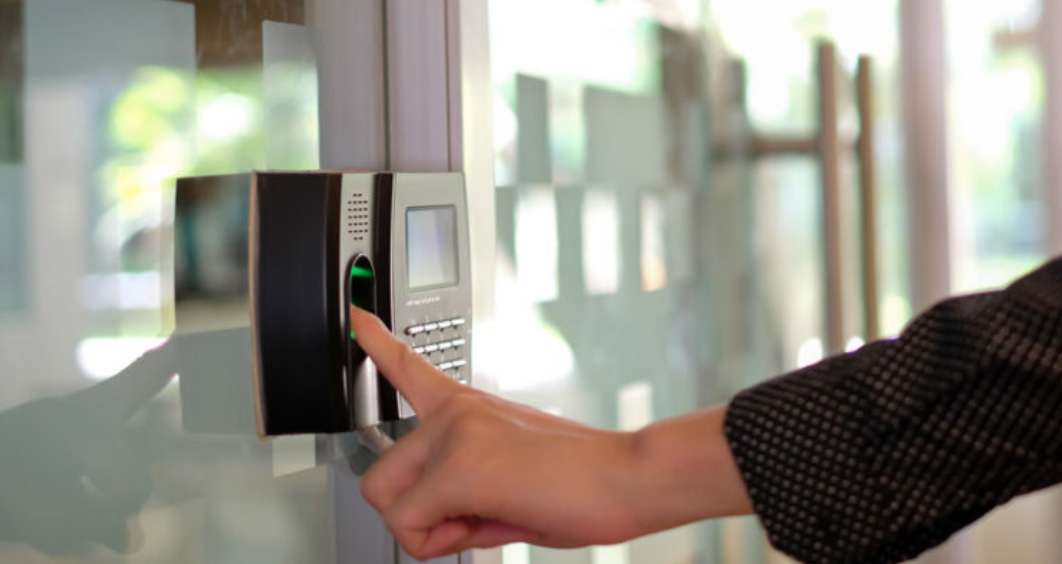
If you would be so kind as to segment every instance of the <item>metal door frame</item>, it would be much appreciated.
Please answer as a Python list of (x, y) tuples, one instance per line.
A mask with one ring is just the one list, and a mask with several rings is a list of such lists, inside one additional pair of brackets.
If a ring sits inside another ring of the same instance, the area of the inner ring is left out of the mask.
[[(471, 241), (474, 314), (480, 328), (493, 311), (495, 232), (494, 186), (487, 0), (308, 0), (307, 23), (312, 30), (318, 62), (321, 167), (327, 169), (393, 170), (411, 172), (463, 171), (466, 176)], [(329, 463), (334, 510), (336, 559), (338, 563), (413, 562), (397, 548), (378, 516), (361, 497), (357, 477), (343, 460)], [(500, 562), (500, 551), (488, 551), (437, 560), (441, 563)], [(475, 386), (491, 390), (496, 388), (488, 376), (479, 371), (473, 375)]]

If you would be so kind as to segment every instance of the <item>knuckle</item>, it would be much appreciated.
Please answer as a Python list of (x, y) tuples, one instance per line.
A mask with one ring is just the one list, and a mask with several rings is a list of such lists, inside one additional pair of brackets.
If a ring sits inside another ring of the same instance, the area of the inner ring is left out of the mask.
[(395, 517), (393, 509), (381, 512), (381, 517), (386, 527), (395, 540), (405, 547), (408, 541), (408, 534), (406, 530)]
[(475, 438), (480, 436), (490, 430), (490, 425), (485, 416), (481, 411), (474, 409), (467, 409), (455, 417), (451, 425), (451, 432), (461, 438)]
[(360, 482), (359, 487), (362, 497), (374, 507), (379, 508), (379, 503), (380, 489), (379, 480), (374, 473), (370, 472), (363, 476)]
[(412, 557), (418, 561), (425, 561), (429, 559), (431, 555), (428, 554), (421, 546), (405, 544), (403, 546), (406, 552)]
[(392, 514), (388, 514), (384, 516), (385, 523), (392, 535), (405, 552), (417, 560), (426, 560), (427, 556), (424, 551), (424, 545), (422, 536), (413, 530), (408, 528), (402, 524), (402, 517)]
[(475, 395), (466, 390), (461, 390), (450, 395), (446, 400), (442, 408), (452, 416), (457, 418), (474, 411), (479, 407), (480, 403)]
[(443, 465), (451, 475), (457, 476), (451, 486), (456, 489), (460, 486), (466, 485), (470, 482), (476, 482), (479, 478), (479, 470), (480, 466), (478, 462), (477, 451), (477, 447), (465, 443), (464, 445), (453, 448), (446, 456)]
[(407, 540), (405, 544), (403, 545), (407, 553), (415, 559), (421, 561), (428, 560), (431, 556), (424, 548), (423, 544), (418, 544)]

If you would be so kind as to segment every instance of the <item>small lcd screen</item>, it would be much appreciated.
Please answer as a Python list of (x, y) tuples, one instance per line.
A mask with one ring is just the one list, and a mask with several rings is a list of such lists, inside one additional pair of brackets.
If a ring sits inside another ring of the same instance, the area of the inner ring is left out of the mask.
[(456, 285), (458, 280), (457, 236), (456, 229), (456, 209), (453, 205), (409, 208), (406, 213), (407, 269), (410, 289), (417, 290)]

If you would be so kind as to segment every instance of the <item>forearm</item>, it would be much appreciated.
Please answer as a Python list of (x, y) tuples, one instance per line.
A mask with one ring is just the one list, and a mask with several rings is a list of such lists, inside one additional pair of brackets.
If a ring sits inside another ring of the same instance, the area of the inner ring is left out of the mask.
[(750, 514), (752, 509), (745, 485), (733, 458), (724, 433), (725, 407), (718, 407), (659, 422), (634, 434), (635, 475), (631, 491), (641, 524), (647, 532), (658, 531), (710, 518)]
[(873, 343), (851, 354), (835, 357), (738, 394), (727, 409), (726, 434), (756, 510), (774, 547), (801, 561), (888, 563), (909, 560), (1016, 495), (1062, 481), (1062, 423), (1057, 416), (1062, 397), (1062, 267), (1062, 260), (1036, 271), (1004, 291), (947, 300), (920, 316), (896, 339)]

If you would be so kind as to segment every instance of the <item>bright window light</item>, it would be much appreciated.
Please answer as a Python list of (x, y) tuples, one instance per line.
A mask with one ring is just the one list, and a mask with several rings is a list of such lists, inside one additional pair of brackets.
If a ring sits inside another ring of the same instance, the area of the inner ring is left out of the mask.
[[(558, 384), (572, 376), (575, 370), (575, 358), (571, 347), (561, 334), (543, 319), (536, 304), (521, 290), (508, 257), (500, 252), (497, 257), (495, 289), (495, 314), (492, 321), (477, 324), (475, 331), (474, 363), (477, 373), (489, 374), (495, 377), (499, 391), (503, 393), (540, 389)], [(528, 350), (538, 351), (533, 355), (527, 355)], [(513, 362), (513, 358), (521, 358), (522, 362)]]
[(638, 381), (622, 387), (617, 394), (618, 428), (624, 431), (634, 431), (642, 428), (652, 423), (653, 417), (653, 389), (652, 384), (646, 381)]
[(77, 363), (83, 374), (94, 380), (103, 380), (114, 376), (129, 366), (134, 361), (148, 351), (158, 347), (165, 342), (165, 338), (143, 337), (120, 337), (118, 338), (89, 338), (82, 341), (78, 344), (76, 352)]
[(530, 555), (530, 546), (522, 543), (508, 544), (502, 548), (502, 560), (503, 564), (530, 564), (531, 560)]
[(801, 368), (809, 366), (821, 361), (824, 357), (824, 345), (822, 339), (817, 337), (806, 340), (799, 346), (797, 354), (797, 366)]
[(630, 554), (629, 545), (624, 544), (619, 545), (603, 546), (597, 546), (592, 548), (592, 560), (593, 564), (630, 564)]
[(659, 290), (666, 287), (668, 279), (666, 256), (663, 213), (658, 199), (651, 196), (643, 199), (641, 205), (641, 265), (642, 287), (647, 292)]
[(515, 237), (517, 276), (520, 289), (532, 300), (538, 302), (551, 301), (558, 297), (558, 243), (556, 206), (553, 191), (546, 189), (536, 189), (522, 193), (518, 202), (516, 213)]
[(582, 248), (584, 271), (584, 278), (587, 292), (591, 294), (614, 294), (619, 288), (621, 261), (620, 238), (619, 232), (620, 226), (619, 212), (614, 193), (598, 190), (591, 190), (586, 193), (582, 211), (582, 231), (583, 235)]

